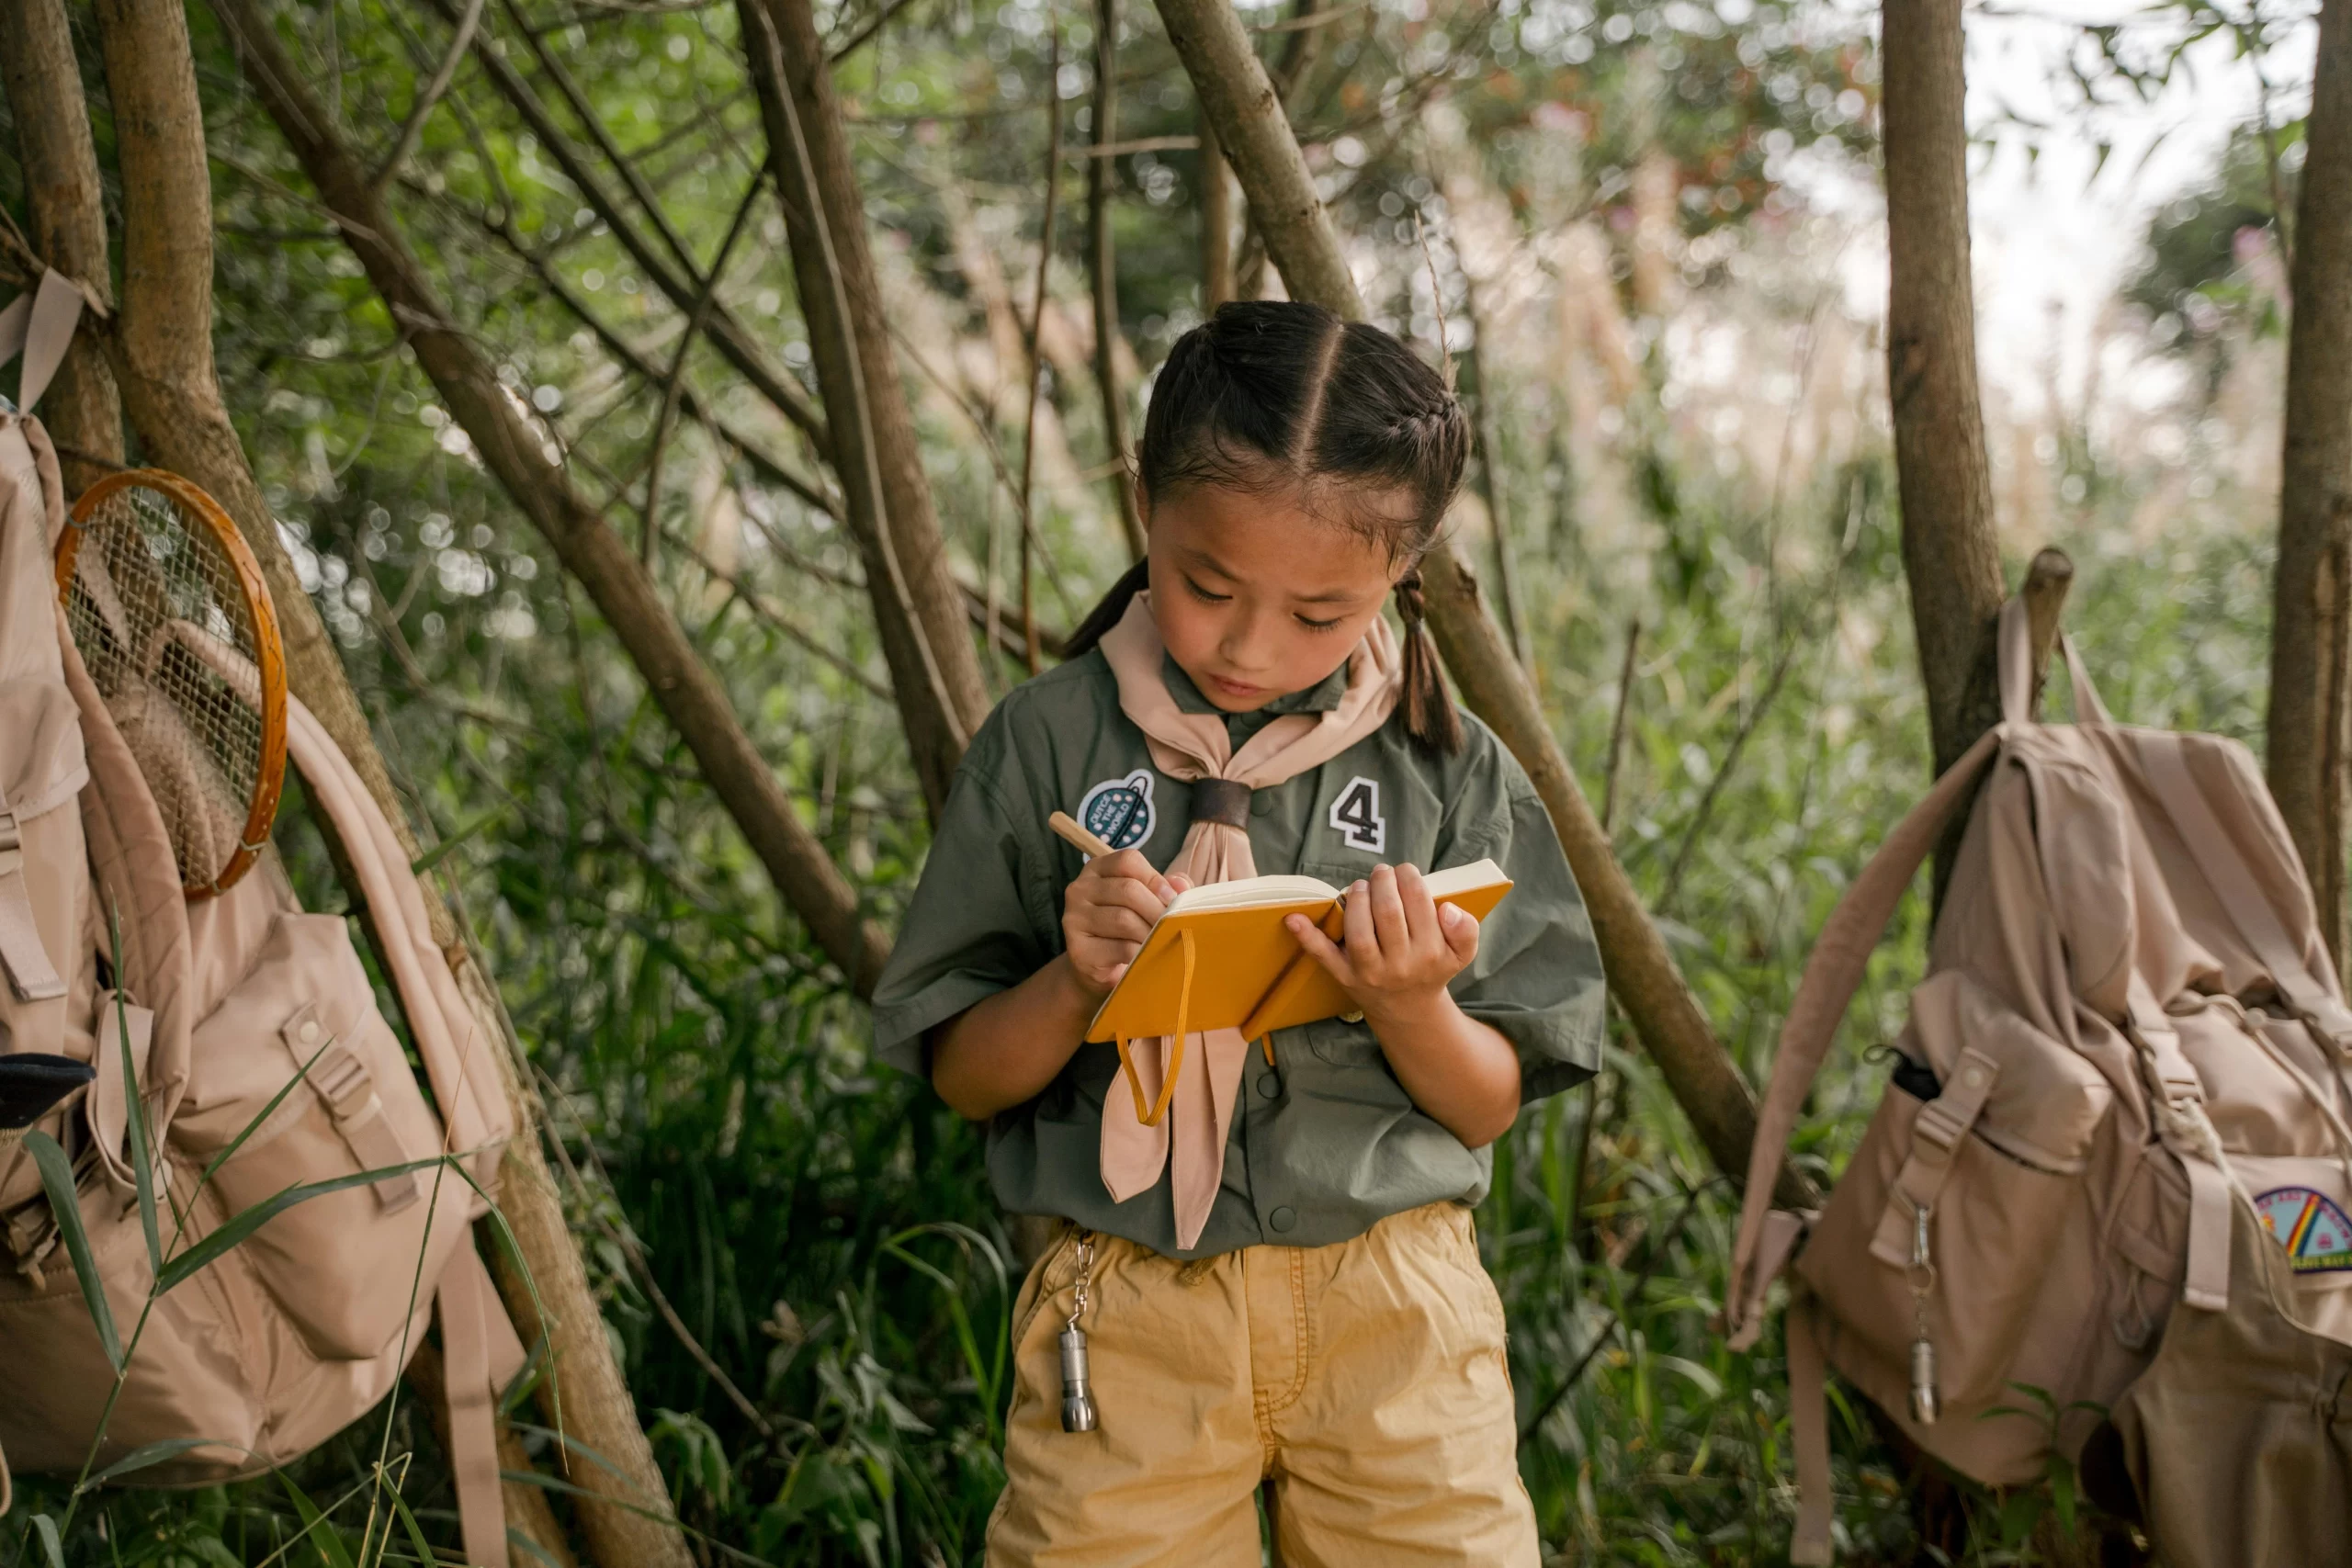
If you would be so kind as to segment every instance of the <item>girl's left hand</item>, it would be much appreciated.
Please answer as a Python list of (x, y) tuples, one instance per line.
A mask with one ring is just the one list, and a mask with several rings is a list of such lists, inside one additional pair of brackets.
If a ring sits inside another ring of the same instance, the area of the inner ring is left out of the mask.
[(1284, 923), (1297, 941), (1353, 997), (1369, 1019), (1407, 1011), (1431, 1001), (1477, 955), (1479, 920), (1458, 907), (1436, 905), (1419, 871), (1409, 864), (1397, 869), (1384, 864), (1348, 890), (1344, 903), (1343, 945), (1334, 943), (1304, 915), (1291, 915)]

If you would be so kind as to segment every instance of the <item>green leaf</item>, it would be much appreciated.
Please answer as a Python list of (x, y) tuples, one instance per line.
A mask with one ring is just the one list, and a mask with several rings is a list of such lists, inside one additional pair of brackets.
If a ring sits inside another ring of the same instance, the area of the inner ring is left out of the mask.
[(161, 1297), (237, 1247), (277, 1215), (311, 1199), (368, 1185), (389, 1178), (441, 1165), (442, 1156), (434, 1156), (314, 1182), (296, 1184), (235, 1214), (191, 1248), (173, 1258), (158, 1277), (155, 1294)]
[(277, 1477), (305, 1525), (300, 1539), (311, 1539), (330, 1568), (356, 1568), (345, 1544), (328, 1521), (326, 1515), (281, 1471)]
[(50, 1568), (65, 1568), (65, 1561), (62, 1540), (57, 1524), (48, 1514), (33, 1516), (31, 1522), (34, 1532), (40, 1536)]
[(76, 1494), (91, 1491), (111, 1480), (165, 1461), (195, 1450), (210, 1447), (236, 1449), (238, 1445), (206, 1438), (181, 1438), (156, 1441), (140, 1447), (107, 1467), (78, 1483)]
[(60, 1145), (45, 1133), (35, 1130), (27, 1134), (21, 1145), (31, 1154), (40, 1171), (55, 1221), (66, 1246), (104, 1352), (119, 1378), (126, 1366), (116, 1325), (78, 1206), (78, 1194), (71, 1162)]
[(486, 811), (426, 851), (412, 863), (412, 872), (421, 877), (465, 842), (506, 814), (509, 807), (503, 805)]
[(209, 1162), (196, 1185), (194, 1191), (200, 1193), (225, 1162), (234, 1156), (254, 1133), (266, 1123), (294, 1089), (306, 1081), (310, 1072), (325, 1051), (335, 1043), (335, 1036), (330, 1035), (298, 1071)]
[(417, 1555), (418, 1562), (428, 1565), (437, 1563), (440, 1560), (424, 1535), (420, 1526), (398, 1488), (394, 1486), (388, 1494), (393, 1509)]
[(164, 1264), (145, 1101), (131, 1047), (127, 1001), (120, 987), (122, 975), (119, 914), (109, 901), (108, 913), (111, 960), (117, 988), (115, 993), (118, 1038), (127, 1110), (126, 1121), (141, 1217), (152, 1270), (160, 1273)]

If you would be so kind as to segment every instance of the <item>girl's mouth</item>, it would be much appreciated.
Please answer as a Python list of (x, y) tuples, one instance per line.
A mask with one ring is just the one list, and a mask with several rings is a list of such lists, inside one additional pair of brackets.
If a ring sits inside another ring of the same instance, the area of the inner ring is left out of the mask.
[(1234, 700), (1244, 700), (1261, 695), (1266, 690), (1261, 686), (1212, 675), (1209, 682), (1219, 694)]

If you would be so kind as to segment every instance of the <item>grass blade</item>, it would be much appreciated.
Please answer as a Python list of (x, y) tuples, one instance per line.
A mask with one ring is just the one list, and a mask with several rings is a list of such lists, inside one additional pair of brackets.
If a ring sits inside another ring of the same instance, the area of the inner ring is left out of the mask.
[(48, 1514), (35, 1515), (31, 1521), (34, 1532), (40, 1537), (49, 1568), (65, 1568), (65, 1559), (62, 1540), (57, 1524)]
[(180, 1438), (156, 1441), (140, 1447), (107, 1467), (77, 1483), (76, 1494), (94, 1490), (107, 1482), (170, 1460), (195, 1450), (208, 1447), (235, 1449), (239, 1446), (207, 1438)]
[(35, 1129), (25, 1135), (22, 1146), (31, 1154), (40, 1171), (56, 1224), (65, 1242), (85, 1302), (108, 1362), (119, 1378), (125, 1364), (119, 1337), (78, 1206), (78, 1192), (70, 1160), (59, 1145), (45, 1133)]
[(502, 805), (485, 812), (426, 851), (412, 863), (412, 873), (421, 877), (454, 851), (484, 829), (506, 815), (509, 807)]
[(347, 1548), (324, 1514), (289, 1478), (280, 1472), (277, 1477), (305, 1525), (303, 1535), (311, 1540), (330, 1568), (356, 1568)]
[(388, 1178), (437, 1166), (443, 1161), (438, 1156), (314, 1182), (295, 1184), (234, 1215), (194, 1247), (174, 1258), (158, 1275), (155, 1294), (161, 1297), (234, 1248), (277, 1215), (312, 1198), (369, 1185)]
[(420, 1563), (430, 1565), (438, 1563), (441, 1560), (424, 1538), (422, 1529), (396, 1485), (387, 1490), (393, 1509), (405, 1532)]
[[(127, 1006), (123, 992), (119, 987), (115, 993), (119, 1052), (121, 1061), (127, 1112), (126, 1120), (142, 1229), (152, 1269), (160, 1275), (164, 1263), (145, 1098), (132, 1053)], [(121, 975), (119, 918), (109, 907), (110, 933), (116, 955), (114, 973), (119, 982)]]
[(307, 1081), (308, 1075), (324, 1052), (335, 1043), (335, 1038), (330, 1035), (298, 1071), (209, 1163), (190, 1193), (190, 1203), (200, 1193), (225, 1162), (234, 1156), (257, 1129), (266, 1123), (294, 1089)]

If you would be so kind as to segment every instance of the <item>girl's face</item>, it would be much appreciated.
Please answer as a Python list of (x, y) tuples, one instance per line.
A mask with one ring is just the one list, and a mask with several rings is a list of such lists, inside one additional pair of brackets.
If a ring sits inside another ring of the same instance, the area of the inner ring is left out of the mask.
[(1218, 709), (1243, 713), (1317, 683), (1340, 666), (1366, 631), (1404, 568), (1380, 541), (1304, 511), (1296, 495), (1260, 495), (1204, 484), (1186, 487), (1147, 510), (1151, 609), (1168, 653)]

